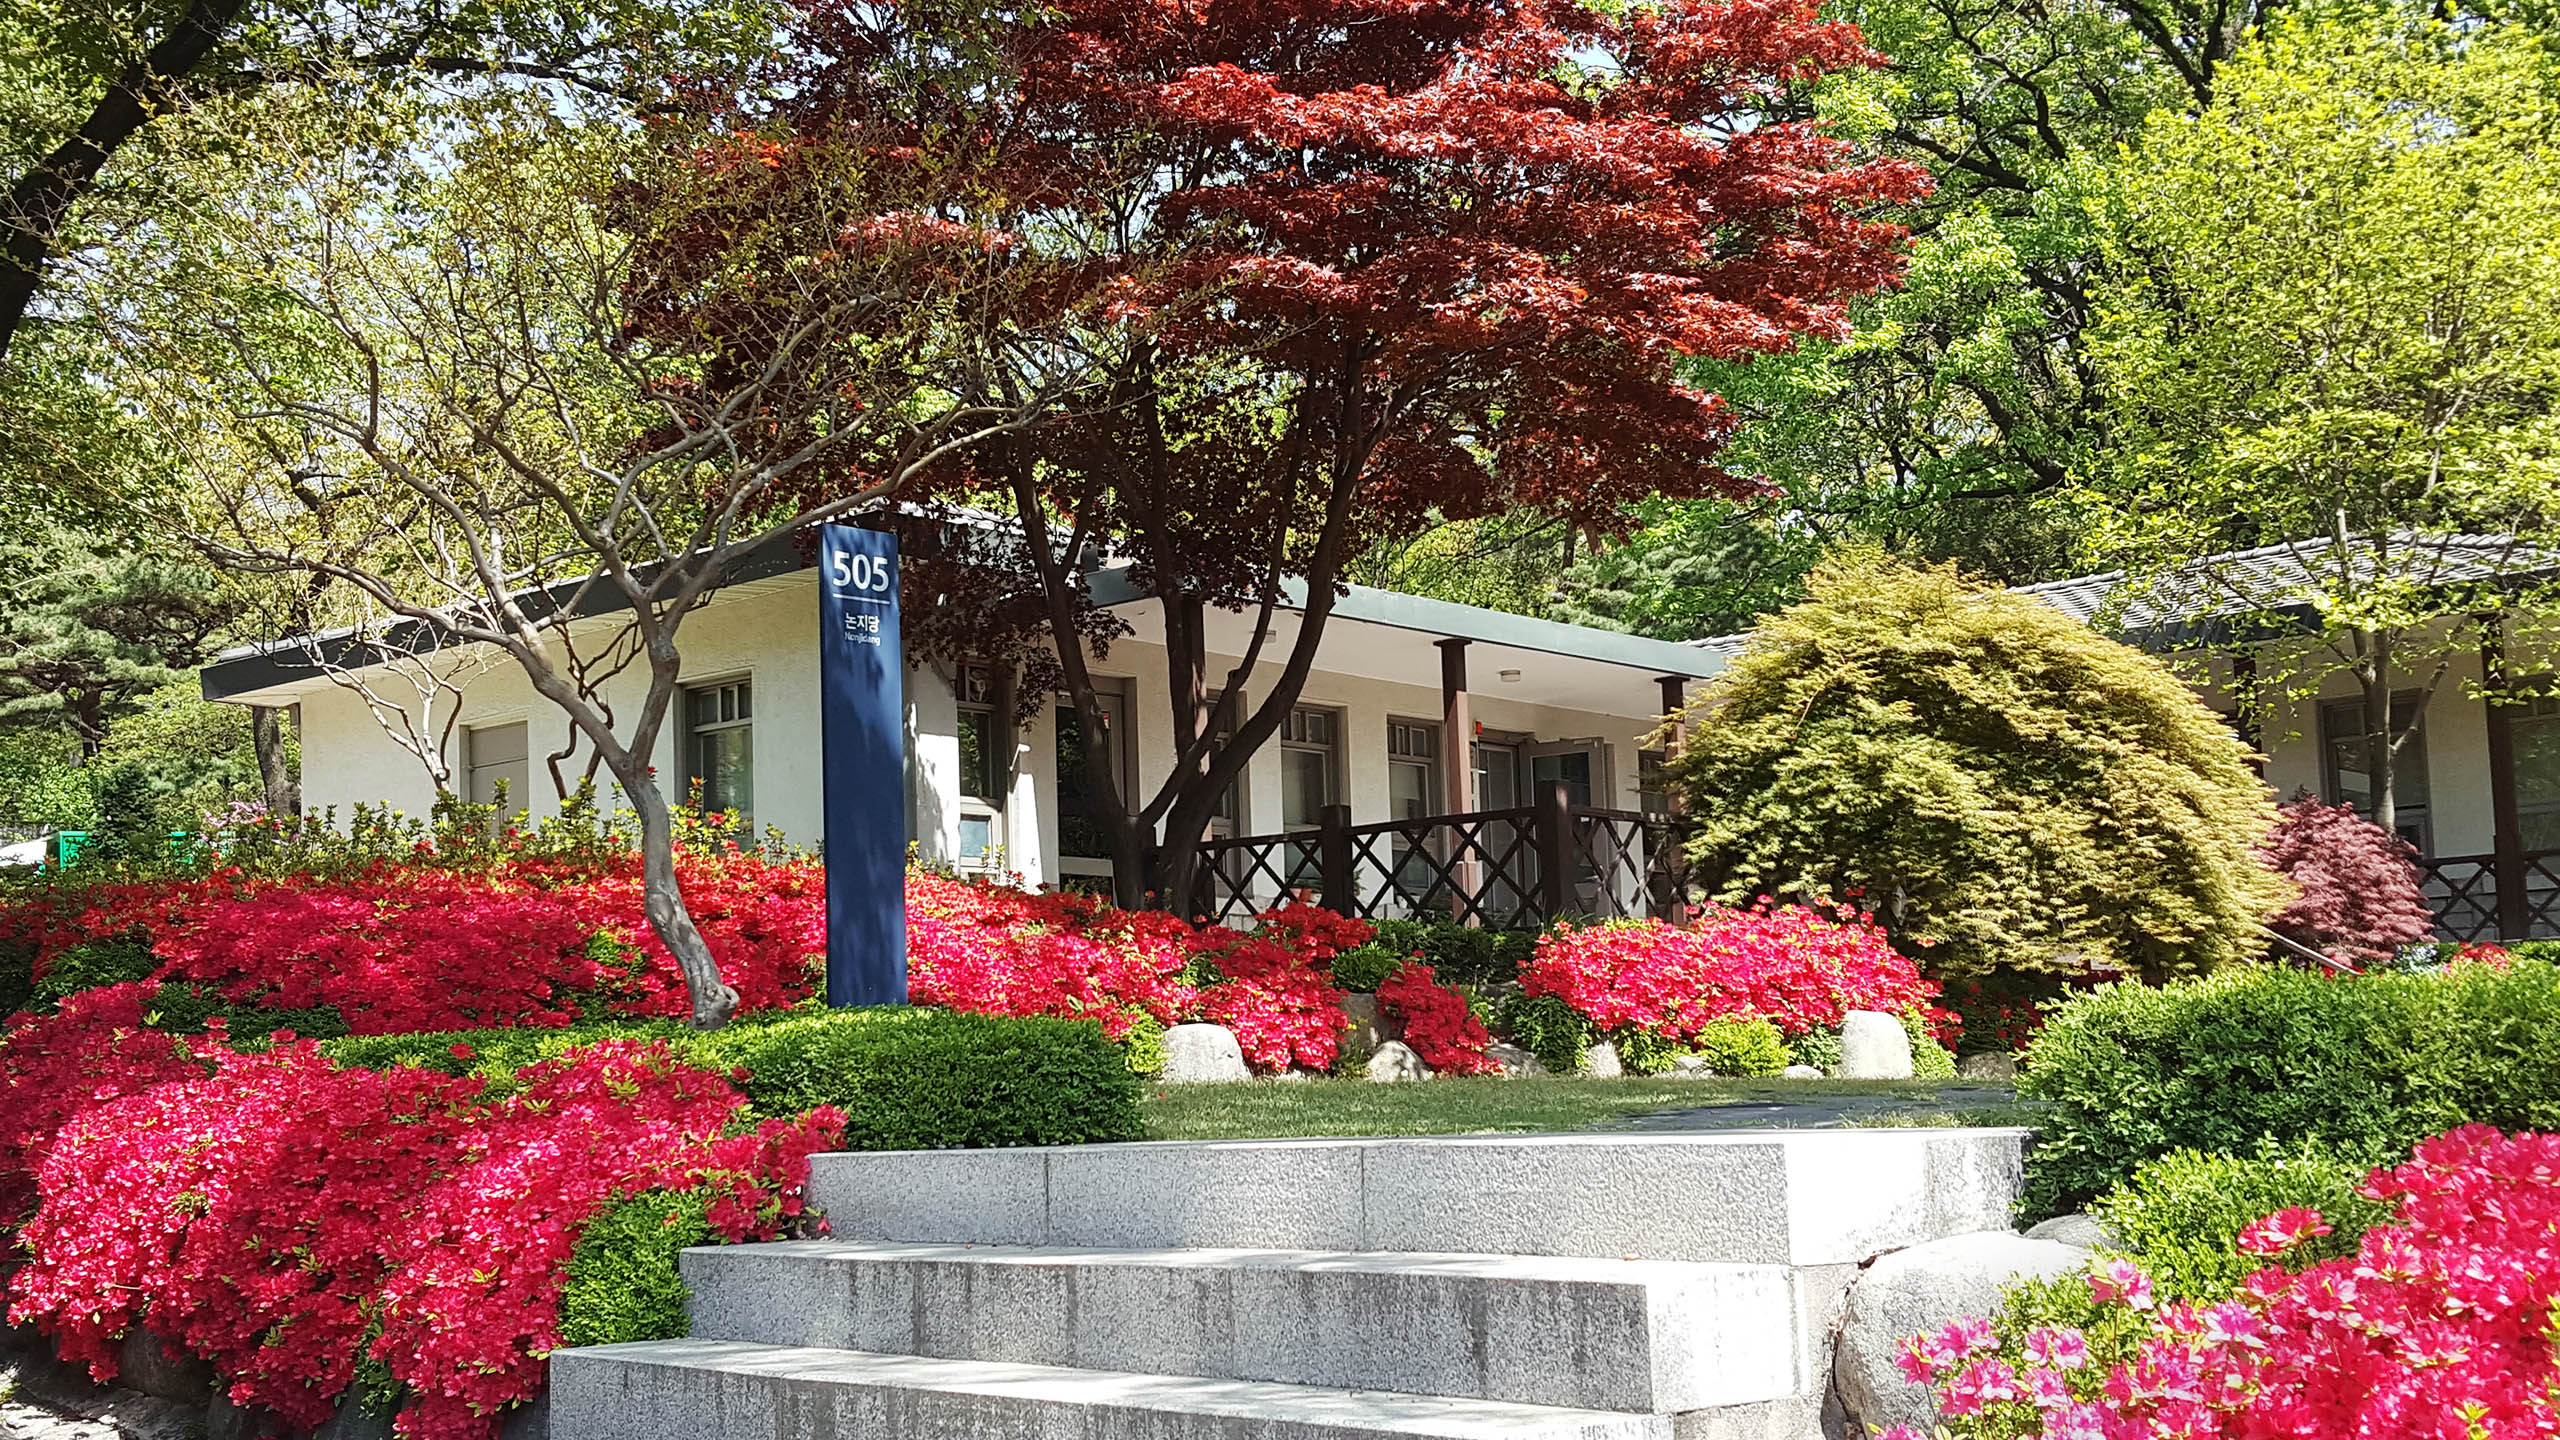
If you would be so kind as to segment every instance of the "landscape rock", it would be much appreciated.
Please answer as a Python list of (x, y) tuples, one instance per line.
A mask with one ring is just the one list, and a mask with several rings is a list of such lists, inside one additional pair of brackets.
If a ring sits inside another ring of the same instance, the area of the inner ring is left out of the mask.
[(1826, 1077), (1818, 1067), (1804, 1064), (1794, 1064), (1786, 1067), (1781, 1073), (1781, 1078), (1793, 1080), (1820, 1080)]
[(1351, 992), (1342, 996), (1343, 1009), (1352, 1022), (1341, 1042), (1341, 1053), (1352, 1061), (1364, 1060), (1372, 1056), (1388, 1039), (1381, 1019), (1378, 1000), (1374, 994)]
[(394, 1440), (393, 1418), (388, 1411), (377, 1415), (366, 1413), (360, 1401), (350, 1394), (341, 1399), (333, 1416), (312, 1432), (312, 1440)]
[(1414, 1050), (1399, 1041), (1388, 1041), (1368, 1061), (1367, 1074), (1370, 1081), (1384, 1083), (1427, 1080), (1434, 1074)]
[(2088, 1252), (2077, 1246), (1995, 1230), (1947, 1237), (1886, 1254), (1874, 1262), (1851, 1287), (1834, 1354), (1833, 1391), (1850, 1424), (1850, 1433), (1862, 1435), (1901, 1424), (1929, 1434), (1938, 1420), (1929, 1388), (1902, 1378), (1895, 1361), (1901, 1341), (1912, 1335), (1935, 1330), (1957, 1319), (1998, 1313), (2002, 1287), (2024, 1278), (2045, 1278), (2082, 1272), (2088, 1263)]
[(1544, 1076), (1549, 1073), (1533, 1053), (1522, 1047), (1505, 1042), (1492, 1042), (1486, 1049), (1487, 1057), (1500, 1065), (1502, 1073), (1508, 1077), (1531, 1077)]
[(1235, 1035), (1226, 1026), (1192, 1023), (1173, 1026), (1164, 1031), (1162, 1044), (1167, 1059), (1160, 1080), (1166, 1084), (1222, 1083), (1246, 1080), (1251, 1077)]
[(2030, 1238), (2055, 1241), (2088, 1249), (2113, 1246), (2114, 1241), (2097, 1218), (2084, 1212), (2052, 1217), (2023, 1232)]
[(208, 1404), (212, 1396), (215, 1376), (210, 1364), (191, 1354), (165, 1346), (159, 1335), (145, 1326), (136, 1326), (126, 1337), (120, 1349), (117, 1382), (122, 1387), (164, 1399), (198, 1405)]
[(2017, 1070), (2016, 1057), (2008, 1052), (1987, 1052), (1961, 1057), (1957, 1062), (1957, 1073), (1960, 1078), (1983, 1080), (2010, 1081), (2016, 1077)]
[(1849, 1011), (1842, 1025), (1840, 1077), (1852, 1079), (1907, 1079), (1915, 1075), (1909, 1036), (1898, 1018), (1880, 1011)]
[(1624, 1073), (1622, 1064), (1613, 1043), (1604, 1041), (1587, 1048), (1584, 1061), (1584, 1073), (1592, 1078), (1620, 1078)]
[(1671, 1073), (1676, 1076), (1687, 1078), (1707, 1078), (1715, 1074), (1708, 1060), (1702, 1056), (1689, 1055), (1676, 1058), (1673, 1063)]

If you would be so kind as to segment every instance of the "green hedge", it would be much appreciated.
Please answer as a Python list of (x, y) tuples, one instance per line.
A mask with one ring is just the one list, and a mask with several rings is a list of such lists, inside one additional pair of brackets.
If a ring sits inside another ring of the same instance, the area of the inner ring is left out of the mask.
[(2072, 1210), (2130, 1178), (2146, 1160), (2181, 1149), (2252, 1155), (2267, 1143), (2289, 1151), (2308, 1142), (2355, 1166), (2395, 1159), (2418, 1139), (2474, 1120), (2512, 1131), (2560, 1128), (2560, 966), (2526, 959), (2504, 972), (2480, 965), (2339, 979), (2290, 968), (2247, 966), (2157, 988), (2122, 982), (2082, 994), (2056, 1009), (2024, 1058), (2019, 1093), (2051, 1103), (2030, 1158), (2025, 1207), (2038, 1216)]
[(1484, 986), (1511, 982), (1535, 949), (1537, 933), (1473, 928), (1446, 921), (1386, 919), (1373, 922), (1375, 934), (1370, 942), (1338, 955), (1331, 966), (1336, 985), (1353, 991), (1372, 992), (1409, 959), (1418, 955), (1433, 971), (1438, 982), (1451, 985)]
[(885, 1007), (859, 1010), (799, 1010), (744, 1017), (719, 1032), (700, 1033), (674, 1021), (591, 1024), (559, 1030), (507, 1029), (342, 1038), (325, 1042), (322, 1051), (343, 1065), (373, 1068), (415, 1063), (453, 1074), (478, 1074), (503, 1088), (520, 1067), (594, 1040), (621, 1037), (663, 1040), (688, 1061), (708, 1068), (750, 1072), (740, 1086), (760, 1115), (794, 1115), (826, 1103), (847, 1114), (846, 1146), (853, 1149), (919, 1149), (1086, 1143), (1140, 1138), (1145, 1126), (1137, 1106), (1138, 1084), (1123, 1055), (1094, 1022), (978, 1015), (938, 1010)]
[(2270, 1262), (2238, 1253), (2235, 1242), (2242, 1231), (2261, 1218), (2295, 1206), (2319, 1210), (2332, 1233), (2300, 1242), (2284, 1259), (2289, 1269), (2354, 1254), (2365, 1230), (2389, 1217), (2389, 1207), (2355, 1193), (2367, 1169), (2309, 1148), (2292, 1153), (2272, 1149), (2250, 1157), (2179, 1150), (2145, 1163), (2126, 1184), (2099, 1200), (2093, 1209), (2115, 1245), (2137, 1256), (2165, 1299), (2216, 1301), (2233, 1296), (2246, 1276)]
[(709, 1198), (703, 1191), (651, 1190), (615, 1203), (589, 1221), (580, 1234), (564, 1277), (560, 1322), (562, 1343), (571, 1347), (679, 1338), (690, 1333), (686, 1306), (690, 1294), (680, 1275), (677, 1256), (686, 1247), (719, 1243), (707, 1220)]

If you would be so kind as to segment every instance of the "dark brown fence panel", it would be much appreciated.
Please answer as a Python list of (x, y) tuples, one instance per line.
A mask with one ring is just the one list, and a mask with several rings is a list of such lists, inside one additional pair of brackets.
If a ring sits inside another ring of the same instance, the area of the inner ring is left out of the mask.
[(2530, 851), (2520, 856), (2523, 901), (2514, 913), (2522, 920), (2523, 934), (2501, 936), (2497, 857), (2491, 854), (2425, 857), (2418, 862), (2422, 889), (2435, 916), (2437, 938), (2454, 942), (2560, 938), (2560, 851)]
[(1203, 843), (1195, 915), (1204, 920), (1240, 925), (1274, 904), (1298, 898), (1361, 918), (1447, 919), (1487, 928), (1536, 928), (1555, 916), (1595, 919), (1683, 916), (1690, 899), (1673, 822), (1666, 816), (1567, 805), (1559, 793), (1528, 807), (1358, 825), (1348, 824), (1346, 807), (1329, 807), (1316, 830)]

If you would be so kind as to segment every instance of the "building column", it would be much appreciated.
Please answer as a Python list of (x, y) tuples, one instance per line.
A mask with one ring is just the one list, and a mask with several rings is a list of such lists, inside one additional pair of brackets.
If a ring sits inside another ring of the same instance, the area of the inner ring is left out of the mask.
[[(1661, 700), (1663, 750), (1665, 766), (1677, 760), (1682, 750), (1685, 732), (1679, 720), (1686, 707), (1686, 677), (1667, 675), (1658, 678)], [(1670, 813), (1677, 814), (1683, 809), (1678, 794), (1666, 788), (1666, 804)]]
[(1444, 639), (1437, 642), (1441, 652), (1442, 722), (1441, 763), (1445, 813), (1470, 813), (1477, 809), (1472, 758), (1473, 725), (1466, 662), (1468, 640)]
[(2484, 618), (2481, 659), (2493, 823), (2493, 875), (2497, 939), (2504, 941), (2524, 940), (2528, 927), (2525, 873), (2518, 806), (2515, 757), (2503, 653), (2502, 619)]
[[(1442, 715), (1440, 754), (1444, 814), (1471, 814), (1478, 808), (1472, 754), (1474, 732), (1466, 663), (1468, 640), (1452, 638), (1437, 641), (1441, 653)], [(1482, 924), (1475, 907), (1481, 903), (1481, 866), (1472, 858), (1457, 858), (1458, 834), (1453, 830), (1434, 837), (1455, 893), (1450, 896), (1451, 915), (1462, 924), (1473, 926)]]

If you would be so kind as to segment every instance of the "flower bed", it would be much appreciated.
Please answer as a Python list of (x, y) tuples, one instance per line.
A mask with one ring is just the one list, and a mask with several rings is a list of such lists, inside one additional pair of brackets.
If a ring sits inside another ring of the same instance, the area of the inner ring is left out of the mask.
[[(17, 1237), (26, 1259), (10, 1283), (12, 1321), (35, 1324), (102, 1381), (116, 1374), (120, 1338), (139, 1322), (213, 1364), (233, 1399), (306, 1429), (329, 1419), (363, 1364), (377, 1365), (401, 1393), (400, 1433), (435, 1440), (493, 1435), (500, 1410), (539, 1392), (546, 1355), (560, 1344), (562, 1277), (583, 1226), (618, 1198), (656, 1189), (702, 1194), (708, 1228), (731, 1240), (774, 1237), (800, 1215), (810, 1153), (839, 1143), (843, 1116), (831, 1108), (750, 1125), (731, 1077), (681, 1063), (664, 1044), (606, 1040), (527, 1067), (504, 1098), (490, 1098), (482, 1081), (421, 1067), (337, 1068), (308, 1040), (242, 1055), (215, 1035), (188, 1043), (140, 1035), (130, 1023), (134, 986), (67, 1006), (54, 1028), (97, 1028), (166, 1052), (113, 1076), (84, 1071), (83, 1098), (42, 1146), (27, 1147), (38, 1204)], [(79, 1046), (51, 1044), (43, 1052), (74, 1071), (86, 1064)]]
[[(2393, 1207), (2394, 1221), (2367, 1229), (2353, 1255), (2301, 1264), (2294, 1254), (2330, 1228), (2319, 1211), (2297, 1207), (2271, 1214), (2241, 1232), (2236, 1249), (2264, 1263), (2226, 1300), (2160, 1303), (2148, 1276), (2128, 1259), (2100, 1259), (2088, 1279), (2089, 1324), (2042, 1323), (2016, 1305), (1998, 1321), (1967, 1320), (1906, 1344), (1903, 1373), (1934, 1384), (1941, 1412), (1956, 1440), (2148, 1440), (2152, 1437), (2423, 1437), (2428, 1440), (2495, 1440), (2560, 1433), (2554, 1402), (2553, 1304), (2560, 1299), (2560, 1135), (2506, 1135), (2471, 1125), (2419, 1143), (2407, 1163), (2373, 1172), (2359, 1193)], [(1900, 1426), (1887, 1440), (1920, 1440)]]
[(1542, 937), (1520, 980), (1528, 997), (1554, 996), (1604, 1035), (1632, 1035), (1686, 1045), (1716, 1022), (1767, 1019), (1790, 1040), (1839, 1027), (1849, 1010), (1930, 1014), (1934, 1020), (1954, 1017), (1928, 1009), (1938, 990), (1865, 916), (1836, 918), (1802, 906), (1727, 907), (1710, 904), (1685, 928), (1649, 922), (1558, 929)]

